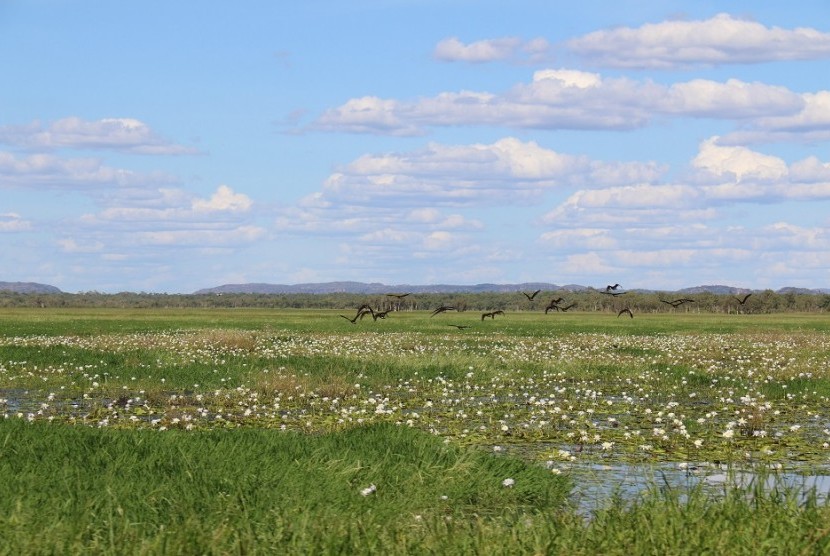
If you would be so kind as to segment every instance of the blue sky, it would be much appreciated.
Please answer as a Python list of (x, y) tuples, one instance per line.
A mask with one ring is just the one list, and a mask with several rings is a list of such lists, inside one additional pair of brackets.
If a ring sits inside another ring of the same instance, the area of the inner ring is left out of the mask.
[(830, 5), (825, 1), (780, 2), (634, 1), (599, 2), (395, 0), (268, 2), (0, 0), (0, 281), (46, 282), (67, 291), (186, 293), (226, 283), (292, 283), (349, 280), (395, 284), (544, 282), (673, 290), (707, 283), (751, 288), (830, 287)]

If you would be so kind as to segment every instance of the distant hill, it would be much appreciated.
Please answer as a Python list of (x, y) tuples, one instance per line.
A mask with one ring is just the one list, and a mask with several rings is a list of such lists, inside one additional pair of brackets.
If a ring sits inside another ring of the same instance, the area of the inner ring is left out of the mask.
[[(574, 292), (595, 289), (590, 287), (576, 284), (560, 285), (542, 282), (531, 282), (515, 284), (501, 284), (485, 283), (473, 285), (454, 285), (448, 284), (416, 285), (406, 284), (388, 285), (381, 283), (368, 283), (352, 281), (336, 281), (319, 283), (285, 284), (252, 283), (240, 284), (229, 284), (197, 290), (194, 294), (321, 294), (344, 293), (376, 295), (390, 293), (461, 293), (534, 291), (538, 289), (545, 291), (570, 291)], [(703, 285), (676, 290), (678, 293), (693, 294), (706, 292), (721, 295), (735, 295), (759, 290), (754, 290), (724, 285)], [(809, 289), (788, 287), (779, 289), (776, 293), (788, 293), (813, 294), (830, 293), (830, 289)], [(655, 290), (637, 289), (638, 292), (647, 293)]]
[(412, 293), (461, 293), (534, 291), (538, 289), (553, 291), (577, 291), (591, 289), (584, 286), (576, 285), (559, 285), (547, 283), (496, 284), (487, 283), (472, 285), (449, 285), (445, 284), (423, 285), (412, 285), (408, 284), (388, 285), (380, 283), (368, 283), (347, 281), (320, 283), (306, 283), (293, 285), (256, 283), (242, 284), (228, 284), (216, 287), (197, 290), (195, 294), (246, 293), (261, 294), (303, 294), (351, 293), (360, 294)]
[[(691, 287), (678, 290), (678, 293), (692, 294), (701, 293), (711, 293), (721, 295), (734, 295), (758, 292), (763, 290), (754, 289), (740, 288), (723, 285), (705, 285), (701, 286)], [(784, 287), (774, 291), (775, 293), (782, 294), (790, 293), (810, 295), (823, 294), (830, 293), (830, 289), (824, 288), (813, 289), (792, 287)]]
[(690, 287), (678, 290), (678, 293), (690, 294), (703, 293), (711, 293), (720, 295), (733, 294), (750, 293), (752, 290), (723, 285), (704, 285), (700, 286)]
[(8, 291), (16, 293), (34, 294), (41, 293), (48, 294), (63, 293), (61, 290), (53, 286), (44, 284), (29, 282), (0, 282), (0, 291)]

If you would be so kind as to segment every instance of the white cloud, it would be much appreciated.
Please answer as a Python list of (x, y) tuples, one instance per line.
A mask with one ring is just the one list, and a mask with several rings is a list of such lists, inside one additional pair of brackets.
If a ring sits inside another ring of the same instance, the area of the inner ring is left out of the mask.
[(494, 125), (511, 128), (548, 129), (596, 129), (625, 130), (643, 127), (656, 117), (684, 117), (711, 118), (740, 121), (745, 125), (748, 119), (755, 118), (770, 125), (795, 118), (808, 109), (810, 115), (803, 118), (813, 121), (821, 117), (824, 98), (812, 98), (797, 94), (784, 87), (731, 79), (725, 82), (697, 79), (668, 86), (648, 80), (639, 81), (624, 77), (604, 77), (598, 74), (569, 69), (547, 69), (535, 72), (531, 82), (518, 84), (502, 94), (470, 91), (440, 93), (434, 97), (403, 101), (366, 97), (349, 100), (340, 107), (327, 110), (311, 125), (310, 129), (405, 136), (424, 134), (429, 127)]
[(400, 203), (410, 206), (436, 203), (457, 204), (487, 204), (495, 202), (521, 203), (538, 196), (544, 189), (564, 186), (587, 185), (594, 187), (626, 182), (631, 180), (649, 182), (658, 178), (663, 170), (654, 163), (594, 161), (585, 156), (559, 153), (532, 142), (508, 137), (490, 144), (450, 145), (430, 143), (423, 149), (409, 152), (362, 156), (328, 178), (321, 194), (313, 197), (314, 202), (326, 205), (335, 201), (353, 204), (371, 204), (380, 199), (396, 204)]
[(539, 240), (550, 247), (555, 248), (575, 250), (576, 249), (593, 249), (604, 250), (613, 249), (618, 246), (618, 241), (613, 235), (611, 230), (598, 228), (584, 228), (580, 229), (563, 229), (542, 233)]
[(439, 41), (434, 50), (433, 55), (436, 59), (449, 62), (481, 63), (499, 61), (509, 61), (516, 62), (525, 60), (538, 61), (548, 57), (550, 52), (550, 44), (543, 38), (536, 38), (529, 41), (524, 41), (517, 37), (506, 37), (480, 40), (465, 44), (456, 37), (450, 37)]
[(313, 128), (319, 130), (334, 131), (354, 133), (377, 133), (398, 136), (404, 136), (419, 135), (423, 133), (419, 126), (407, 123), (401, 118), (400, 105), (397, 101), (370, 96), (347, 100), (342, 106), (327, 110), (314, 122)]
[(172, 250), (184, 249), (206, 253), (212, 250), (245, 247), (265, 238), (268, 231), (255, 222), (249, 212), (251, 201), (247, 196), (234, 192), (229, 186), (221, 185), (209, 199), (195, 198), (184, 190), (166, 188), (146, 189), (136, 196), (131, 190), (122, 195), (120, 191), (98, 200), (105, 205), (97, 212), (83, 215), (75, 221), (65, 221), (58, 244), (64, 252), (95, 257), (95, 261), (126, 259), (136, 262), (159, 260)]
[(821, 162), (816, 156), (811, 156), (790, 165), (789, 172), (790, 178), (795, 182), (830, 182), (830, 163)]
[(619, 259), (620, 263), (627, 267), (655, 267), (659, 268), (671, 265), (680, 265), (684, 266), (690, 263), (701, 254), (702, 250), (698, 249), (665, 249), (655, 248), (646, 250), (620, 250), (614, 253), (614, 257)]
[(132, 171), (103, 165), (100, 160), (93, 158), (63, 158), (48, 154), (35, 154), (22, 156), (0, 151), (0, 187), (11, 186), (28, 188), (45, 187), (73, 190), (95, 188), (107, 186), (129, 186), (145, 184), (172, 183), (175, 179), (170, 176), (160, 173), (143, 174)]
[(19, 214), (10, 212), (8, 213), (0, 213), (0, 233), (5, 232), (17, 232), (28, 231), (32, 229), (32, 223), (29, 221), (22, 218)]
[(719, 142), (723, 144), (740, 145), (744, 144), (775, 142), (812, 143), (830, 140), (830, 91), (823, 90), (815, 93), (806, 93), (802, 95), (803, 105), (801, 110), (793, 114), (775, 115), (766, 115), (745, 123), (742, 129), (726, 134)]
[(136, 242), (140, 244), (165, 245), (182, 247), (186, 246), (207, 247), (226, 246), (250, 243), (263, 237), (266, 233), (263, 228), (251, 225), (244, 225), (223, 229), (212, 229), (208, 228), (196, 229), (149, 231), (135, 231)]
[(196, 154), (199, 150), (175, 144), (159, 136), (144, 123), (133, 118), (106, 118), (94, 121), (87, 121), (77, 117), (69, 117), (52, 122), (45, 126), (38, 121), (22, 126), (0, 126), (0, 142), (31, 149), (44, 150), (61, 148), (82, 149), (108, 149), (137, 154), (164, 155)]
[(664, 113), (673, 113), (690, 116), (732, 119), (768, 117), (772, 114), (783, 114), (790, 116), (799, 112), (805, 105), (804, 97), (780, 86), (774, 86), (761, 83), (748, 83), (735, 79), (729, 79), (724, 83), (701, 79), (696, 79), (688, 82), (675, 84), (670, 87), (664, 109)]
[(820, 250), (826, 251), (830, 250), (830, 234), (826, 228), (818, 227), (805, 227), (785, 222), (776, 222), (765, 227), (763, 231), (768, 237), (767, 249), (775, 250), (777, 249)]
[(645, 24), (638, 28), (623, 27), (593, 32), (567, 42), (566, 47), (592, 64), (605, 67), (668, 69), (687, 66), (755, 63), (780, 60), (830, 59), (830, 35), (811, 28), (784, 29), (777, 27), (769, 27), (757, 22), (738, 19), (724, 12), (706, 20), (684, 21), (666, 21), (654, 24)]
[(718, 145), (718, 137), (713, 137), (703, 142), (700, 147), (699, 152), (692, 162), (694, 167), (720, 177), (727, 175), (732, 175), (737, 183), (743, 181), (747, 178), (762, 180), (780, 180), (788, 175), (788, 170), (786, 162), (780, 158), (756, 152), (744, 147), (722, 146)]
[(220, 185), (217, 190), (209, 200), (199, 199), (195, 199), (192, 203), (193, 210), (196, 212), (206, 212), (204, 213), (228, 211), (229, 212), (244, 212), (250, 209), (252, 202), (250, 198), (243, 194), (234, 192), (231, 188), (226, 185)]
[(442, 40), (435, 46), (434, 55), (437, 59), (445, 61), (458, 61), (478, 63), (509, 59), (521, 44), (521, 40), (515, 37), (510, 37), (482, 40), (466, 44), (462, 43), (457, 37), (451, 37)]
[(63, 252), (70, 253), (93, 253), (102, 251), (105, 245), (100, 241), (94, 241), (82, 244), (72, 238), (65, 238), (63, 239), (59, 239), (57, 242)]

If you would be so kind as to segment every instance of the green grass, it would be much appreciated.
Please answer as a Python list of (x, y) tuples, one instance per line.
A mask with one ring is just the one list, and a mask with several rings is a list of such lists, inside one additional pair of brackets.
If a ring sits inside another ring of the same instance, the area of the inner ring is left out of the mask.
[[(461, 523), (508, 523), (518, 514), (559, 511), (569, 489), (568, 480), (521, 461), (447, 445), (439, 439), (407, 427), (384, 425), (359, 428), (335, 435), (309, 436), (254, 429), (163, 434), (151, 431), (119, 431), (37, 424), (14, 420), (0, 423), (0, 535), (4, 552), (12, 554), (61, 553), (225, 553), (293, 547), (299, 552), (362, 552), (374, 543), (390, 549), (414, 549), (435, 523), (448, 520)], [(501, 483), (509, 477), (516, 482), (511, 489)], [(360, 493), (372, 485), (377, 489), (365, 496)]]
[[(0, 554), (39, 553), (568, 553), (751, 553), (756, 545), (771, 553), (827, 553), (827, 506), (795, 489), (712, 493), (655, 487), (645, 498), (610, 500), (588, 521), (565, 501), (574, 466), (705, 465), (715, 461), (755, 470), (781, 467), (788, 472), (826, 473), (830, 466), (830, 435), (825, 417), (830, 401), (830, 323), (823, 315), (638, 315), (632, 320), (599, 313), (512, 313), (482, 322), (477, 311), (429, 317), (429, 312), (397, 313), (382, 321), (346, 322), (337, 311), (242, 309), (211, 310), (0, 309), (0, 499)], [(359, 493), (373, 483), (378, 489), (365, 497)], [(506, 477), (517, 481), (511, 489), (501, 485)]]
[[(713, 497), (698, 489), (690, 492), (655, 487), (638, 500), (612, 499), (587, 522), (566, 506), (569, 480), (517, 459), (455, 447), (409, 427), (385, 425), (362, 427), (336, 434), (312, 436), (256, 429), (162, 434), (152, 431), (123, 431), (37, 424), (16, 420), (0, 422), (0, 553), (5, 554), (198, 554), (261, 553), (530, 554), (537, 553), (574, 554), (716, 554), (821, 554), (830, 549), (830, 511), (813, 496), (799, 497), (794, 491), (758, 488), (727, 490), (722, 497)], [(516, 481), (512, 487), (502, 485), (507, 477)]]

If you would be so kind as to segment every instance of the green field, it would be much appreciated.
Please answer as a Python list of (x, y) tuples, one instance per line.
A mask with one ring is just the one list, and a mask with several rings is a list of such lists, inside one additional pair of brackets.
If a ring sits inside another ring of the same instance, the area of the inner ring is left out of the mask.
[[(426, 311), (391, 313), (386, 320), (347, 322), (353, 311), (239, 309), (0, 309), (0, 459), (0, 554), (39, 553), (576, 553), (746, 553), (828, 553), (830, 547), (825, 487), (803, 488), (830, 473), (830, 318), (822, 314), (640, 314), (631, 319), (608, 313), (511, 312), (482, 321), (478, 312), (431, 314)], [(616, 469), (654, 477), (633, 490), (615, 486)], [(743, 485), (709, 480), (720, 474), (752, 478)], [(586, 480), (606, 487), (585, 505)], [(802, 487), (775, 477), (805, 477)]]

